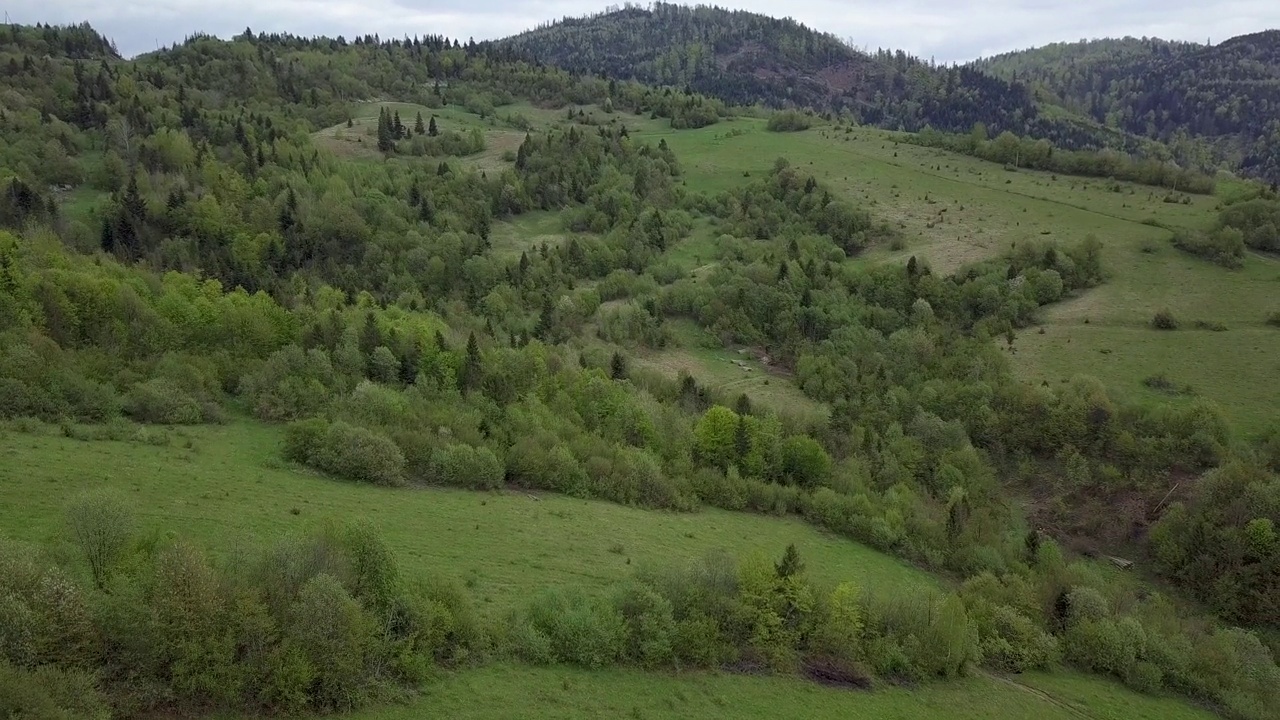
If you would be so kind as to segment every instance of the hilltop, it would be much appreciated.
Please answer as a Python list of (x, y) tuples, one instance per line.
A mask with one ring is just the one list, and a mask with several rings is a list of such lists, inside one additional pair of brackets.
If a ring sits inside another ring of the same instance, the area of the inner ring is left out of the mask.
[(1066, 106), (1110, 126), (1171, 145), (1176, 154), (1195, 155), (1187, 140), (1201, 138), (1212, 150), (1211, 158), (1191, 158), (1203, 162), (1213, 159), (1274, 182), (1280, 178), (1280, 127), (1274, 110), (1280, 103), (1280, 30), (1271, 30), (1233, 38), (1212, 46), (1147, 39), (1108, 40), (1050, 46), (981, 60), (973, 66), (1000, 77), (1028, 82)]
[(1021, 133), (1036, 125), (1037, 111), (1024, 87), (968, 69), (935, 67), (901, 52), (861, 53), (834, 37), (794, 21), (712, 7), (656, 3), (647, 8), (631, 7), (584, 18), (566, 19), (493, 43), (498, 48), (581, 73), (636, 79), (646, 83), (689, 88), (736, 105), (796, 106), (851, 113), (859, 122), (912, 131), (927, 126), (964, 133), (979, 121), (998, 131), (1006, 129)]

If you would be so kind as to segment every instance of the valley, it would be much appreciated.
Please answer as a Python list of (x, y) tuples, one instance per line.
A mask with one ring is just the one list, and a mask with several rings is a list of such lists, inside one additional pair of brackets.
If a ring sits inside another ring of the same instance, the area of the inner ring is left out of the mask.
[[(442, 37), (335, 40), (248, 33), (226, 41), (204, 35), (127, 61), (88, 26), (0, 28), (0, 125), (0, 709), (15, 717), (525, 717), (1208, 718), (1271, 720), (1280, 704), (1280, 424), (1280, 293), (1280, 206), (1263, 161), (1239, 154), (1264, 131), (1169, 141), (1084, 116), (1066, 85), (1050, 104), (1005, 75), (1031, 68), (1042, 91), (1063, 80), (1057, 56), (1218, 63), (1200, 46), (1084, 46), (948, 69), (885, 53), (868, 56), (786, 20), (655, 5), (540, 28), (502, 42), (462, 45)], [(1102, 168), (1122, 160), (1144, 181), (1174, 167), (1196, 182), (1190, 189), (1035, 170), (975, 157), (1020, 142), (1009, 130)], [(863, 67), (865, 85), (793, 84), (810, 109), (776, 109), (787, 74), (833, 67)], [(780, 33), (716, 66), (716, 56), (760, 28)], [(927, 145), (934, 126), (968, 136), (963, 154)], [(666, 32), (677, 66), (637, 40)], [(524, 55), (551, 43), (554, 64), (530, 63)], [(747, 60), (775, 74), (743, 80)]]

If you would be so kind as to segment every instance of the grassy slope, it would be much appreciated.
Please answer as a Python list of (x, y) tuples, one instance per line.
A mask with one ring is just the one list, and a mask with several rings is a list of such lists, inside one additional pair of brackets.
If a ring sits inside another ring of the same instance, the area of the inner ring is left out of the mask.
[[(847, 134), (829, 127), (798, 133), (769, 133), (759, 120), (737, 119), (694, 131), (674, 131), (647, 124), (638, 135), (667, 141), (682, 161), (689, 189), (717, 192), (764, 173), (780, 155), (825, 183), (842, 196), (899, 225), (907, 240), (906, 250), (872, 249), (860, 259), (869, 262), (900, 262), (912, 254), (928, 260), (935, 270), (943, 272), (997, 254), (1014, 241), (1052, 239), (1070, 245), (1091, 234), (1104, 241), (1107, 284), (1043, 312), (1045, 335), (1032, 330), (1021, 333), (1012, 358), (1019, 373), (1030, 381), (1058, 382), (1078, 373), (1097, 376), (1117, 395), (1137, 400), (1185, 402), (1189, 399), (1158, 394), (1142, 385), (1143, 379), (1159, 371), (1221, 405), (1238, 431), (1251, 435), (1275, 417), (1280, 388), (1270, 381), (1280, 369), (1280, 332), (1263, 324), (1266, 314), (1280, 308), (1280, 262), (1250, 254), (1242, 271), (1229, 271), (1172, 249), (1168, 230), (1142, 222), (1154, 219), (1167, 226), (1205, 227), (1212, 223), (1218, 198), (1193, 196), (1190, 205), (1164, 203), (1164, 191), (1121, 182), (1117, 193), (1104, 181), (1029, 171), (1009, 172), (994, 164), (938, 150), (894, 143), (895, 134), (860, 127)], [(1226, 324), (1227, 332), (1187, 330), (1163, 334), (1147, 328), (1152, 314), (1166, 306), (1189, 328), (1196, 319)], [(691, 249), (671, 251), (707, 261), (713, 258), (707, 239), (695, 234)]]
[[(721, 549), (740, 555), (758, 549), (773, 553), (790, 541), (798, 544), (814, 577), (829, 582), (853, 578), (867, 588), (904, 593), (937, 584), (935, 577), (849, 541), (824, 535), (795, 520), (711, 511), (679, 515), (559, 497), (435, 490), (390, 490), (341, 482), (294, 470), (277, 462), (280, 429), (243, 421), (226, 426), (173, 430), (169, 446), (70, 440), (49, 427), (35, 434), (0, 428), (0, 533), (60, 548), (61, 507), (86, 487), (111, 487), (136, 497), (144, 530), (181, 533), (225, 552), (253, 540), (270, 539), (330, 517), (367, 518), (379, 527), (408, 573), (438, 572), (461, 578), (492, 612), (502, 611), (542, 586), (574, 584), (600, 589), (627, 576), (638, 564), (678, 562)], [(1070, 674), (1020, 678), (1020, 684), (986, 676), (922, 687), (869, 693), (827, 689), (798, 679), (710, 674), (652, 674), (620, 668), (596, 672), (575, 669), (494, 666), (447, 675), (425, 687), (419, 699), (409, 705), (367, 710), (354, 717), (384, 720), (429, 716), (463, 718), (732, 717), (1007, 718), (1190, 719), (1210, 717), (1179, 703), (1139, 696), (1107, 680)]]
[(733, 718), (769, 720), (780, 718), (899, 720), (931, 719), (982, 720), (993, 718), (1052, 720), (1203, 720), (1214, 716), (1177, 702), (1140, 696), (1113, 682), (1072, 674), (1019, 676), (1019, 684), (985, 675), (909, 689), (889, 689), (870, 693), (828, 688), (792, 678), (712, 674), (654, 674), (622, 669), (584, 671), (566, 668), (533, 668), (498, 666), (451, 675), (425, 689), (422, 698), (408, 705), (356, 713), (355, 720), (405, 720), (427, 716), (463, 719), (536, 718)]
[[(1055, 382), (1079, 373), (1095, 375), (1130, 398), (1185, 402), (1196, 396), (1216, 401), (1246, 436), (1258, 432), (1277, 417), (1280, 389), (1273, 381), (1280, 373), (1280, 331), (1265, 324), (1265, 315), (1280, 304), (1280, 262), (1255, 256), (1248, 257), (1244, 270), (1232, 271), (1189, 258), (1166, 244), (1149, 255), (1128, 245), (1111, 251), (1106, 264), (1114, 276), (1108, 283), (1076, 299), (1049, 309), (1044, 316), (1045, 333), (1024, 332), (1016, 342), (1016, 365), (1027, 380)], [(1192, 394), (1174, 397), (1149, 389), (1141, 381), (1160, 372), (1181, 386), (1190, 385)], [(1153, 314), (1166, 307), (1183, 323), (1179, 331), (1161, 332), (1149, 328)], [(1223, 333), (1194, 328), (1195, 320), (1219, 322), (1228, 328)]]
[(628, 576), (637, 565), (678, 562), (722, 550), (739, 556), (758, 549), (777, 556), (792, 541), (801, 549), (815, 577), (833, 583), (852, 578), (867, 588), (906, 589), (934, 584), (932, 576), (858, 544), (821, 533), (800, 521), (710, 510), (694, 514), (663, 513), (557, 496), (533, 497), (524, 493), (484, 494), (450, 490), (392, 490), (337, 481), (294, 470), (278, 461), (279, 428), (239, 421), (228, 426), (183, 429), (195, 447), (187, 449), (179, 436), (167, 448), (116, 442), (81, 442), (53, 434), (0, 433), (0, 533), (36, 542), (56, 542), (62, 531), (61, 508), (86, 487), (111, 487), (135, 496), (145, 529), (179, 533), (224, 551), (252, 540), (270, 539), (328, 518), (366, 518), (376, 525), (409, 573), (435, 572), (465, 580), (478, 599), (501, 610), (545, 586), (569, 583), (601, 588)]

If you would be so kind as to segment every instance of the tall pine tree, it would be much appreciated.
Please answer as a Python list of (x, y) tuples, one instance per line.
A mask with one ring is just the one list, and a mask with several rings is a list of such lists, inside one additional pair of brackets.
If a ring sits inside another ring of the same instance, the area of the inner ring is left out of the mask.
[(384, 107), (380, 112), (378, 124), (377, 137), (377, 146), (380, 151), (385, 152), (393, 151), (394, 145), (393, 128), (391, 118)]
[(465, 395), (470, 391), (478, 387), (481, 381), (482, 370), (481, 359), (477, 341), (474, 331), (469, 336), (463, 364), (458, 375), (458, 388)]

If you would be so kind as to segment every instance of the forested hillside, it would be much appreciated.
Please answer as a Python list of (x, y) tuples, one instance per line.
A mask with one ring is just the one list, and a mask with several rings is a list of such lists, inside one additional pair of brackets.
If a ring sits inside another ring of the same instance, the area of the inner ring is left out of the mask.
[[(809, 579), (801, 553), (646, 569), (603, 594), (554, 589), (483, 618), (466, 587), (405, 577), (378, 536), (357, 522), (218, 559), (169, 534), (134, 535), (124, 500), (93, 494), (69, 501), (68, 532), (46, 552), (0, 543), (0, 702), (17, 717), (146, 717), (216, 713), (323, 713), (402, 696), (444, 669), (492, 661), (656, 669), (725, 668), (811, 677), (843, 688), (947, 680), (984, 666), (998, 673), (1075, 666), (1152, 694), (1176, 693), (1248, 720), (1271, 719), (1280, 703), (1280, 669), (1257, 629), (1279, 625), (1280, 434), (1259, 445), (1237, 436), (1213, 403), (1128, 403), (1087, 377), (1051, 387), (1017, 381), (1006, 349), (1042, 309), (1105, 282), (1105, 244), (1096, 236), (1068, 244), (1017, 240), (948, 275), (922, 261), (858, 262), (867, 250), (906, 241), (883, 208), (842, 196), (807, 166), (778, 157), (717, 192), (691, 186), (670, 143), (643, 139), (638, 124), (670, 134), (719, 122), (729, 111), (690, 80), (688, 92), (526, 63), (515, 50), (428, 37), (390, 41), (244, 34), (228, 42), (202, 36), (126, 63), (91, 28), (6, 27), (0, 39), (0, 224), (0, 430), (87, 443), (169, 444), (169, 428), (241, 422), (282, 436), (271, 462), (393, 497), (432, 486), (567, 495), (678, 513), (709, 508), (793, 517), (944, 575), (943, 589), (902, 598), (847, 583), (829, 589)], [(1124, 499), (1114, 519), (1157, 564), (1168, 588), (1110, 575), (1029, 524), (1012, 488), (1038, 482), (1062, 511)], [(639, 371), (635, 356), (677, 344), (690, 331), (766, 356), (771, 373), (816, 409), (806, 415), (681, 375)], [(1259, 197), (1222, 223), (1259, 244), (1274, 234), (1274, 201)], [(497, 130), (518, 135), (509, 152), (480, 167), (473, 158)], [(962, 96), (966, 70), (943, 74), (902, 60), (936, 87)], [(716, 249), (714, 262), (678, 261), (696, 231)], [(346, 128), (359, 152), (339, 152), (323, 142)], [(549, 222), (561, 233), (536, 239), (520, 223)], [(987, 79), (997, 99), (1013, 86)]]
[(578, 72), (637, 79), (647, 83), (687, 88), (738, 105), (796, 106), (848, 112), (861, 123), (914, 131), (927, 125), (950, 132), (967, 132), (978, 122), (996, 133), (1007, 130), (1073, 146), (1101, 143), (1085, 128), (1042, 118), (1025, 87), (965, 67), (939, 68), (900, 52), (881, 50), (869, 55), (856, 50), (838, 39), (795, 22), (752, 13), (709, 7), (656, 3), (648, 7), (632, 7), (580, 19), (567, 19), (494, 43), (497, 48)]
[(1099, 106), (1103, 99), (1099, 89), (1108, 85), (1120, 75), (1133, 72), (1135, 66), (1160, 62), (1192, 53), (1205, 47), (1196, 43), (1167, 41), (1156, 38), (1127, 38), (1103, 39), (1058, 43), (986, 57), (973, 62), (974, 67), (1010, 81), (1019, 81), (1045, 93), (1047, 97), (1072, 110), (1102, 120), (1106, 119)]
[(1107, 40), (1078, 44), (1058, 45), (977, 61), (975, 67), (1007, 79), (1030, 83), (1066, 106), (1116, 128), (1171, 144), (1175, 153), (1194, 154), (1186, 140), (1201, 137), (1209, 142), (1218, 157), (1248, 173), (1274, 180), (1280, 179), (1280, 160), (1275, 153), (1280, 144), (1280, 130), (1275, 111), (1280, 105), (1280, 30), (1237, 37), (1213, 46), (1150, 40)]

